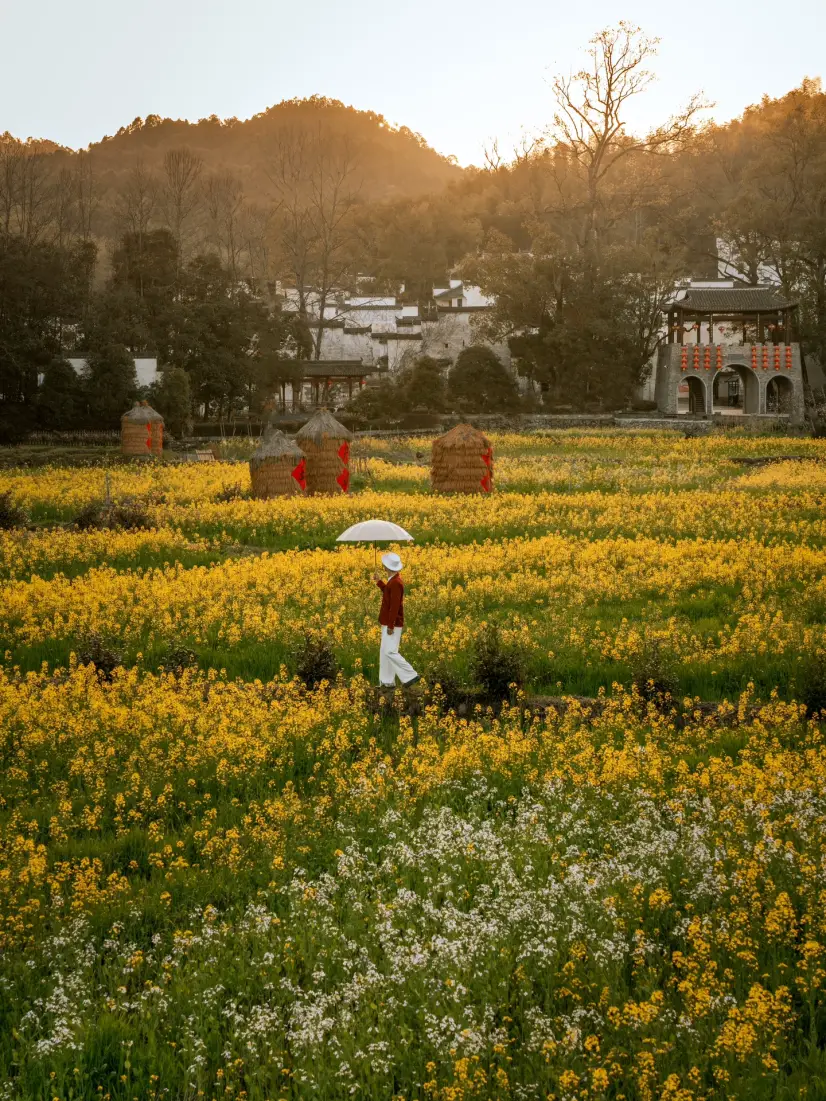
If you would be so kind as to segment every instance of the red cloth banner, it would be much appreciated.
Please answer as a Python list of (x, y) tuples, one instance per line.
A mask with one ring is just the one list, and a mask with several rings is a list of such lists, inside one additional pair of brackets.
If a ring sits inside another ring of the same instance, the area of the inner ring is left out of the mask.
[(338, 451), (338, 455), (339, 457), (345, 465), (349, 463), (349, 443), (346, 441), (342, 443), (342, 444)]
[(491, 467), (492, 457), (492, 447), (480, 455), (482, 458), (490, 472)]
[(342, 492), (347, 493), (349, 489), (349, 480), (350, 482), (349, 470), (345, 467), (337, 477), (336, 481), (341, 488)]
[(483, 491), (487, 493), (491, 492), (492, 484), (491, 478), (490, 474), (486, 474), (480, 481)]
[(292, 471), (291, 475), (296, 481), (302, 490), (306, 490), (306, 463), (303, 458)]

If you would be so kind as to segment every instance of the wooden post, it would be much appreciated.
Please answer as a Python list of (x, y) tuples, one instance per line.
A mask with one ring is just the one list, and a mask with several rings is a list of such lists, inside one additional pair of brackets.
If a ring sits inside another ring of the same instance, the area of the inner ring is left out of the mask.
[(757, 316), (757, 329), (758, 343), (763, 344), (765, 341), (765, 330), (763, 317), (758, 311)]
[(715, 343), (714, 338), (714, 317), (713, 313), (710, 313), (709, 318), (709, 344), (712, 345)]
[(678, 343), (683, 346), (684, 343), (684, 321), (682, 309), (677, 311), (678, 335)]
[(352, 376), (348, 376), (348, 399), (352, 401), (353, 389), (353, 381)]

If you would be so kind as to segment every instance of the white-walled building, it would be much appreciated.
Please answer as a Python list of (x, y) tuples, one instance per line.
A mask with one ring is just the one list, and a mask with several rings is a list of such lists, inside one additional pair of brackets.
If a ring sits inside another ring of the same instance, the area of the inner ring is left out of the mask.
[[(366, 366), (396, 372), (424, 354), (452, 363), (464, 347), (479, 343), (489, 344), (506, 366), (511, 367), (510, 353), (506, 344), (493, 344), (478, 337), (474, 323), (492, 306), (492, 300), (483, 295), (478, 287), (466, 285), (460, 280), (451, 280), (448, 287), (434, 288), (432, 298), (425, 304), (404, 305), (394, 296), (351, 296), (325, 305), (320, 360), (345, 361), (360, 361)], [(319, 322), (318, 297), (308, 296), (309, 324), (315, 338)], [(282, 291), (286, 308), (298, 309), (298, 294), (293, 288)]]

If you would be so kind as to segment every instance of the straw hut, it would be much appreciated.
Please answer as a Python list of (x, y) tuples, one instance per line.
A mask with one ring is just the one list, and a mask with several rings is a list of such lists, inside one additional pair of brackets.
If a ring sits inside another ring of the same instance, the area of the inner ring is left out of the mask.
[(303, 495), (305, 488), (305, 456), (301, 449), (280, 431), (267, 427), (258, 447), (249, 460), (253, 497), (262, 499), (280, 496)]
[(146, 401), (134, 403), (134, 407), (121, 417), (121, 451), (123, 455), (133, 457), (143, 457), (158, 456), (162, 455), (164, 421), (162, 416), (148, 405)]
[(488, 493), (492, 491), (493, 477), (493, 450), (490, 440), (482, 433), (468, 424), (460, 424), (434, 441), (432, 449), (431, 484), (434, 491), (444, 493)]
[(349, 492), (349, 441), (353, 438), (351, 433), (325, 409), (320, 409), (297, 433), (296, 440), (306, 455), (306, 481), (308, 494), (334, 494)]

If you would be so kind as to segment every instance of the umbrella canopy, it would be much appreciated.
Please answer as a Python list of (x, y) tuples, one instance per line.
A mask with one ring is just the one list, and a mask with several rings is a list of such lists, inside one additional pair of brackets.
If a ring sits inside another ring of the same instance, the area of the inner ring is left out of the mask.
[(413, 537), (404, 529), (398, 525), (388, 521), (373, 519), (355, 524), (337, 537), (337, 542), (384, 542), (413, 541)]

